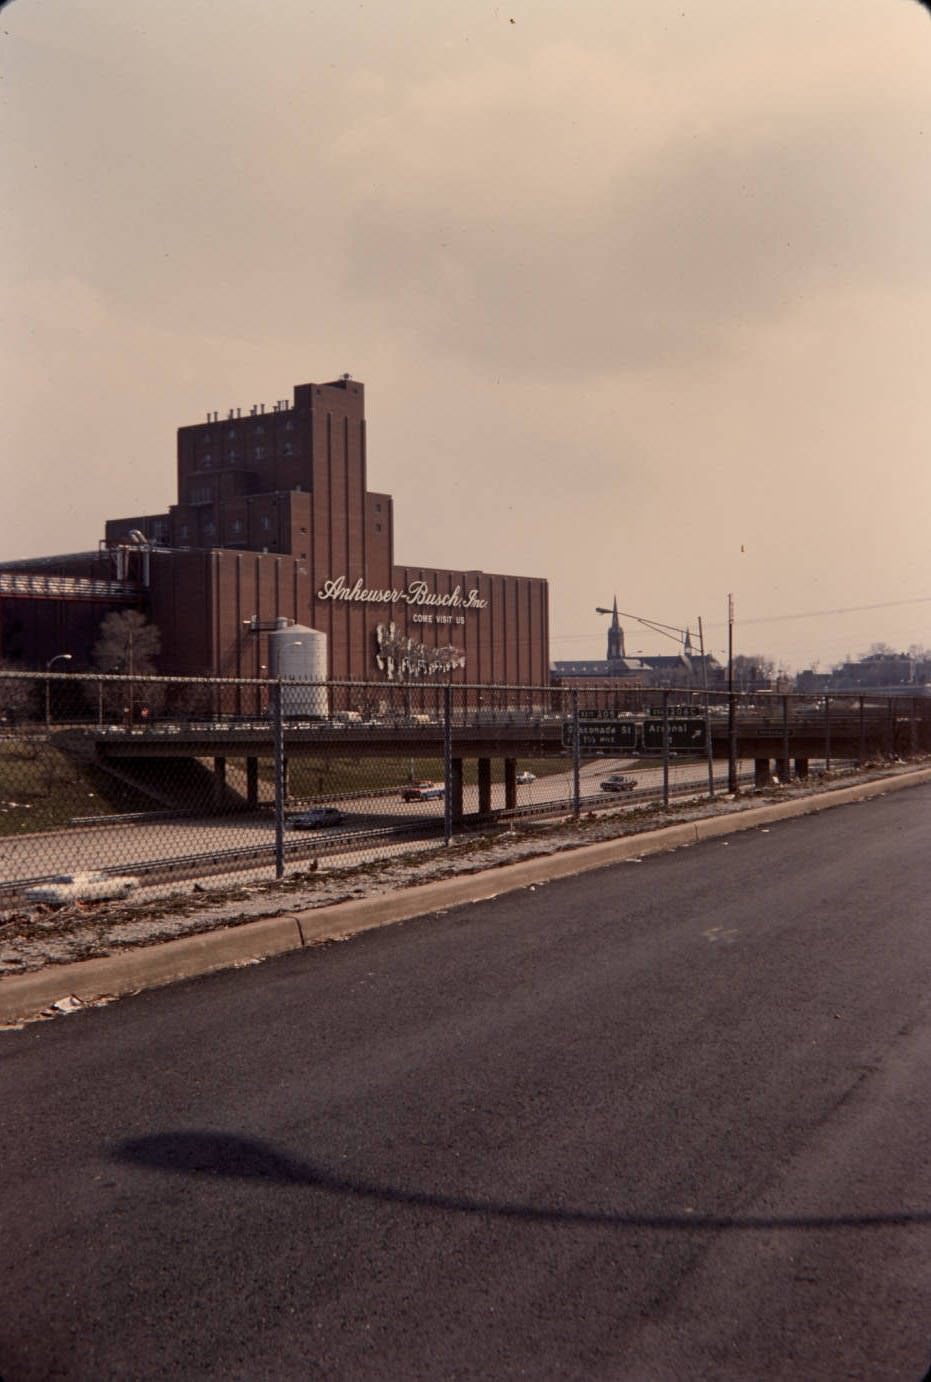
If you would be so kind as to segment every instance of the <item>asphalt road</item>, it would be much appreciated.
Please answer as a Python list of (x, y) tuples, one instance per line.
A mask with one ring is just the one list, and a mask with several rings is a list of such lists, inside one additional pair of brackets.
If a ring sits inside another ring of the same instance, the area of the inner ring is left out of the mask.
[(6, 1382), (37, 1378), (383, 1378), (922, 1379), (931, 1360), (931, 1166), (927, 1152), (931, 1056), (928, 870), (931, 786), (581, 876), (0, 1036), (3, 1231), (0, 1235), (0, 1373)]

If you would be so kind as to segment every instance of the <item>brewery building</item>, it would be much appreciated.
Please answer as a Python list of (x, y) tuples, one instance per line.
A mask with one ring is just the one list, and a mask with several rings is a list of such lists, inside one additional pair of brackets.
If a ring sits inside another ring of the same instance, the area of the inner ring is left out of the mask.
[(363, 384), (346, 375), (333, 382), (299, 384), (290, 399), (208, 414), (205, 421), (179, 428), (177, 439), (177, 499), (164, 512), (109, 519), (98, 551), (0, 564), (0, 656), (7, 664), (39, 669), (65, 648), (73, 653), (72, 672), (87, 667), (100, 619), (112, 608), (134, 607), (144, 612), (161, 633), (160, 671), (169, 675), (264, 677), (270, 668), (269, 633), (293, 624), (325, 635), (326, 676), (335, 680), (382, 682), (418, 679), (480, 685), (545, 685), (549, 679), (547, 580), (466, 569), (438, 569), (395, 558), (392, 496), (368, 488)]

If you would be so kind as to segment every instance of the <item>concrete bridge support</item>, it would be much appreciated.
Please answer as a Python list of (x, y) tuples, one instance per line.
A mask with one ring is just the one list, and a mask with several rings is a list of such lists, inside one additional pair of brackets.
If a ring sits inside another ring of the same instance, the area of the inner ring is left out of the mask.
[(451, 774), (450, 789), (452, 821), (454, 827), (461, 825), (463, 816), (463, 759), (454, 757), (451, 761)]
[(505, 808), (509, 810), (515, 808), (517, 804), (517, 789), (516, 774), (517, 760), (513, 758), (505, 758), (504, 763), (505, 791)]
[(258, 757), (247, 757), (246, 762), (246, 775), (247, 803), (250, 809), (257, 809), (259, 802), (259, 782)]
[(754, 786), (758, 789), (762, 789), (769, 786), (771, 782), (770, 760), (767, 758), (754, 758)]
[(213, 807), (217, 810), (222, 810), (225, 801), (226, 781), (226, 757), (214, 757)]
[(785, 784), (791, 781), (791, 760), (787, 758), (780, 758), (775, 760), (775, 773), (781, 783)]
[(809, 762), (808, 758), (797, 757), (795, 760), (795, 773), (797, 778), (802, 779), (807, 779), (809, 775)]
[(481, 816), (491, 815), (492, 805), (492, 775), (490, 758), (478, 758), (478, 809)]

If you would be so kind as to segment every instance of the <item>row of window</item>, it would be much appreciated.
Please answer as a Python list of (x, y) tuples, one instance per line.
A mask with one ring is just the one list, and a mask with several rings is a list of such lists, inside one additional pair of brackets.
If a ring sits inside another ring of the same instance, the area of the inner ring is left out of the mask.
[[(273, 520), (268, 514), (259, 516), (258, 525), (263, 531), (270, 531), (273, 526)], [(231, 524), (231, 531), (237, 534), (242, 533), (245, 528), (242, 518), (234, 518)], [(212, 535), (216, 532), (216, 524), (211, 520), (207, 520), (203, 525), (203, 531)], [(193, 504), (208, 502), (197, 497), (202, 491), (194, 490), (189, 502)]]
[[(219, 453), (218, 461), (220, 465), (231, 465), (238, 462), (242, 453), (232, 448), (227, 450), (225, 454)], [(199, 466), (203, 468), (213, 467), (216, 458), (212, 451), (203, 451), (196, 458)], [(253, 448), (251, 455), (253, 459), (259, 461), (264, 460), (270, 453), (263, 445), (258, 445)], [(292, 457), (296, 454), (294, 444), (286, 441), (281, 448), (281, 454), (285, 457)]]
[[(206, 539), (212, 539), (216, 537), (218, 527), (214, 521), (208, 520), (199, 527), (200, 534)], [(177, 540), (182, 543), (188, 540), (191, 536), (191, 525), (184, 523), (177, 526)], [(230, 528), (231, 534), (235, 537), (241, 537), (245, 526), (241, 519), (234, 519)], [(266, 515), (262, 515), (259, 526), (265, 532), (270, 532), (272, 528), (272, 520)]]
[[(225, 435), (228, 440), (241, 440), (243, 432), (247, 426), (253, 436), (265, 436), (266, 429), (263, 421), (256, 421), (250, 418), (233, 420), (226, 428)], [(210, 431), (199, 434), (198, 440), (209, 444), (221, 440), (224, 434), (222, 429), (215, 433)], [(279, 431), (292, 432), (294, 428), (294, 420), (289, 417), (272, 430)]]

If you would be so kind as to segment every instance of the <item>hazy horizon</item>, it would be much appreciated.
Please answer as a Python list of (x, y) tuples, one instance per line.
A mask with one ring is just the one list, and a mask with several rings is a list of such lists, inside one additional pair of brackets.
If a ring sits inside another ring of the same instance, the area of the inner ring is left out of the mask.
[[(107, 517), (164, 511), (175, 497), (175, 430), (207, 414), (290, 396), (294, 384), (351, 374), (366, 384), (369, 486), (394, 495), (396, 560), (548, 578), (552, 659), (603, 657), (607, 622), (594, 608), (610, 605), (695, 632), (701, 615), (711, 651), (726, 647), (727, 593), (735, 595), (737, 652), (763, 654), (788, 667), (830, 666), (885, 642), (897, 650), (931, 643), (931, 560), (928, 550), (931, 322), (930, 254), (931, 23), (913, 0), (572, 0), (512, 4), (411, 0), (398, 10), (281, 0), (273, 6), (170, 0), (155, 8), (132, 0), (15, 0), (0, 16), (7, 251), (1, 271), (7, 403), (2, 415), (7, 500), (0, 515), (0, 561), (95, 548)], [(669, 652), (673, 645), (623, 618), (628, 651)]]

